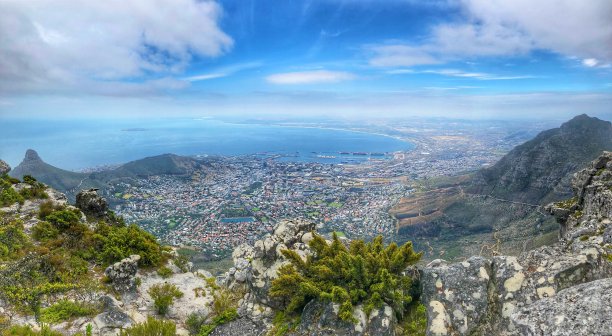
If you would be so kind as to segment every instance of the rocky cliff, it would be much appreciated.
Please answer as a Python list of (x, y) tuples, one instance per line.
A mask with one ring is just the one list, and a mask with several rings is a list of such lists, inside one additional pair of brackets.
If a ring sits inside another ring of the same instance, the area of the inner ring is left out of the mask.
[(575, 197), (567, 201), (551, 204), (546, 209), (559, 220), (561, 238), (559, 243), (529, 251), (518, 256), (496, 256), (490, 259), (476, 256), (459, 263), (449, 263), (442, 260), (435, 260), (422, 269), (422, 299), (428, 309), (428, 335), (612, 335), (612, 291), (612, 265), (610, 257), (612, 253), (612, 153), (606, 152), (588, 167), (573, 176), (572, 186)]

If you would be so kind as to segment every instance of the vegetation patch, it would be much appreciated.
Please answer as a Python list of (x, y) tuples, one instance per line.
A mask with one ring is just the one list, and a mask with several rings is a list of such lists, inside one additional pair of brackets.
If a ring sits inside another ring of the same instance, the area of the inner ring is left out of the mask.
[(286, 301), (286, 314), (300, 313), (305, 305), (313, 299), (320, 299), (334, 302), (340, 305), (338, 316), (345, 321), (353, 321), (353, 306), (363, 303), (366, 314), (387, 304), (393, 309), (400, 321), (405, 315), (412, 301), (412, 278), (403, 274), (407, 267), (416, 263), (421, 258), (421, 253), (414, 253), (411, 241), (401, 246), (394, 243), (384, 246), (382, 235), (367, 243), (361, 240), (353, 240), (348, 248), (339, 240), (338, 236), (334, 232), (332, 242), (328, 243), (323, 237), (313, 232), (313, 239), (309, 244), (314, 254), (304, 260), (293, 250), (282, 250), (283, 254), (291, 263), (279, 269), (279, 276), (272, 284), (269, 295)]
[(173, 274), (172, 270), (165, 266), (161, 266), (157, 271), (158, 275), (165, 279), (168, 278)]
[(183, 294), (175, 285), (167, 283), (162, 284), (157, 284), (151, 287), (148, 291), (149, 294), (154, 301), (154, 304), (159, 315), (166, 315), (170, 307), (173, 303), (174, 299), (182, 298)]
[(122, 331), (121, 330), (120, 336), (176, 336), (176, 325), (170, 321), (158, 320), (154, 318), (149, 316), (146, 322), (140, 323)]
[(47, 323), (56, 323), (69, 320), (74, 318), (86, 316), (92, 316), (98, 313), (98, 309), (93, 305), (80, 302), (75, 302), (67, 300), (61, 300), (47, 308), (41, 309), (40, 316), (40, 321)]
[(203, 325), (200, 330), (197, 336), (208, 336), (213, 330), (219, 326), (230, 322), (234, 320), (238, 317), (237, 309), (230, 309), (225, 311), (221, 314), (214, 317), (211, 323)]
[(63, 336), (61, 333), (51, 330), (49, 326), (43, 325), (40, 331), (35, 331), (29, 326), (13, 326), (6, 330), (2, 332), (2, 336)]

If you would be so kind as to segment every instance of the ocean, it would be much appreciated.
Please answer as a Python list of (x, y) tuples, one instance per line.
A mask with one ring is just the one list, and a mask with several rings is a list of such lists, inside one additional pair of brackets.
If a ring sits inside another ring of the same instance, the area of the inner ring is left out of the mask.
[[(72, 170), (111, 164), (119, 164), (146, 157), (167, 153), (182, 155), (235, 155), (258, 154), (268, 156), (280, 156), (278, 160), (293, 161), (312, 161), (332, 163), (345, 163), (388, 158), (380, 154), (409, 150), (414, 146), (407, 142), (381, 135), (343, 130), (251, 124), (236, 124), (213, 119), (194, 119), (178, 118), (172, 119), (129, 120), (26, 120), (10, 119), (0, 121), (0, 157), (14, 167), (22, 160), (26, 150), (30, 148), (36, 150), (44, 161), (60, 168)], [(371, 157), (362, 153), (378, 153)]]

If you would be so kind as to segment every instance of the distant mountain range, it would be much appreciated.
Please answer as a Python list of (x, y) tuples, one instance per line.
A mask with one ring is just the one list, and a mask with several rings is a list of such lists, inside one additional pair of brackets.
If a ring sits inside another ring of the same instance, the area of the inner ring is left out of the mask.
[(557, 226), (552, 218), (544, 214), (538, 206), (572, 197), (571, 179), (574, 172), (584, 167), (603, 152), (612, 150), (612, 123), (582, 114), (556, 128), (542, 132), (533, 139), (516, 147), (490, 168), (485, 168), (467, 176), (438, 178), (427, 182), (425, 191), (416, 193), (403, 200), (389, 212), (398, 220), (397, 229), (401, 240), (414, 240), (422, 249), (430, 250), (431, 258), (448, 253), (458, 257), (478, 253), (484, 244), (497, 244), (502, 250), (513, 253), (551, 242), (556, 239)]
[(74, 199), (75, 195), (82, 189), (95, 188), (104, 189), (108, 184), (124, 180), (159, 175), (187, 175), (196, 170), (209, 166), (205, 160), (169, 154), (160, 155), (129, 162), (114, 169), (90, 173), (81, 173), (64, 170), (45, 163), (35, 150), (28, 149), (21, 163), (9, 172), (10, 176), (21, 178), (25, 175), (30, 175), (56, 189), (67, 194), (69, 198)]

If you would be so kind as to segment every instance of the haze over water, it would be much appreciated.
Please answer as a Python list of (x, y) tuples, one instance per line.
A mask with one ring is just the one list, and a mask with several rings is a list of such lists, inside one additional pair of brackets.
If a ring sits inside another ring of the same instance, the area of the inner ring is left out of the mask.
[[(412, 149), (412, 144), (389, 137), (358, 132), (325, 129), (276, 126), (253, 124), (236, 124), (210, 119), (182, 119), (136, 120), (86, 120), (39, 120), (35, 121), (7, 120), (0, 123), (0, 133), (3, 137), (0, 147), (0, 157), (13, 166), (17, 165), (23, 158), (25, 151), (29, 148), (35, 149), (46, 162), (61, 168), (73, 170), (102, 165), (123, 163), (145, 157), (167, 153), (182, 155), (238, 155), (262, 153), (289, 155), (282, 160), (307, 161), (317, 161), (331, 163), (340, 163), (347, 160), (365, 160), (367, 157), (345, 156), (341, 157), (338, 152), (358, 152), (381, 153)], [(335, 156), (337, 158), (321, 158), (316, 155)]]

